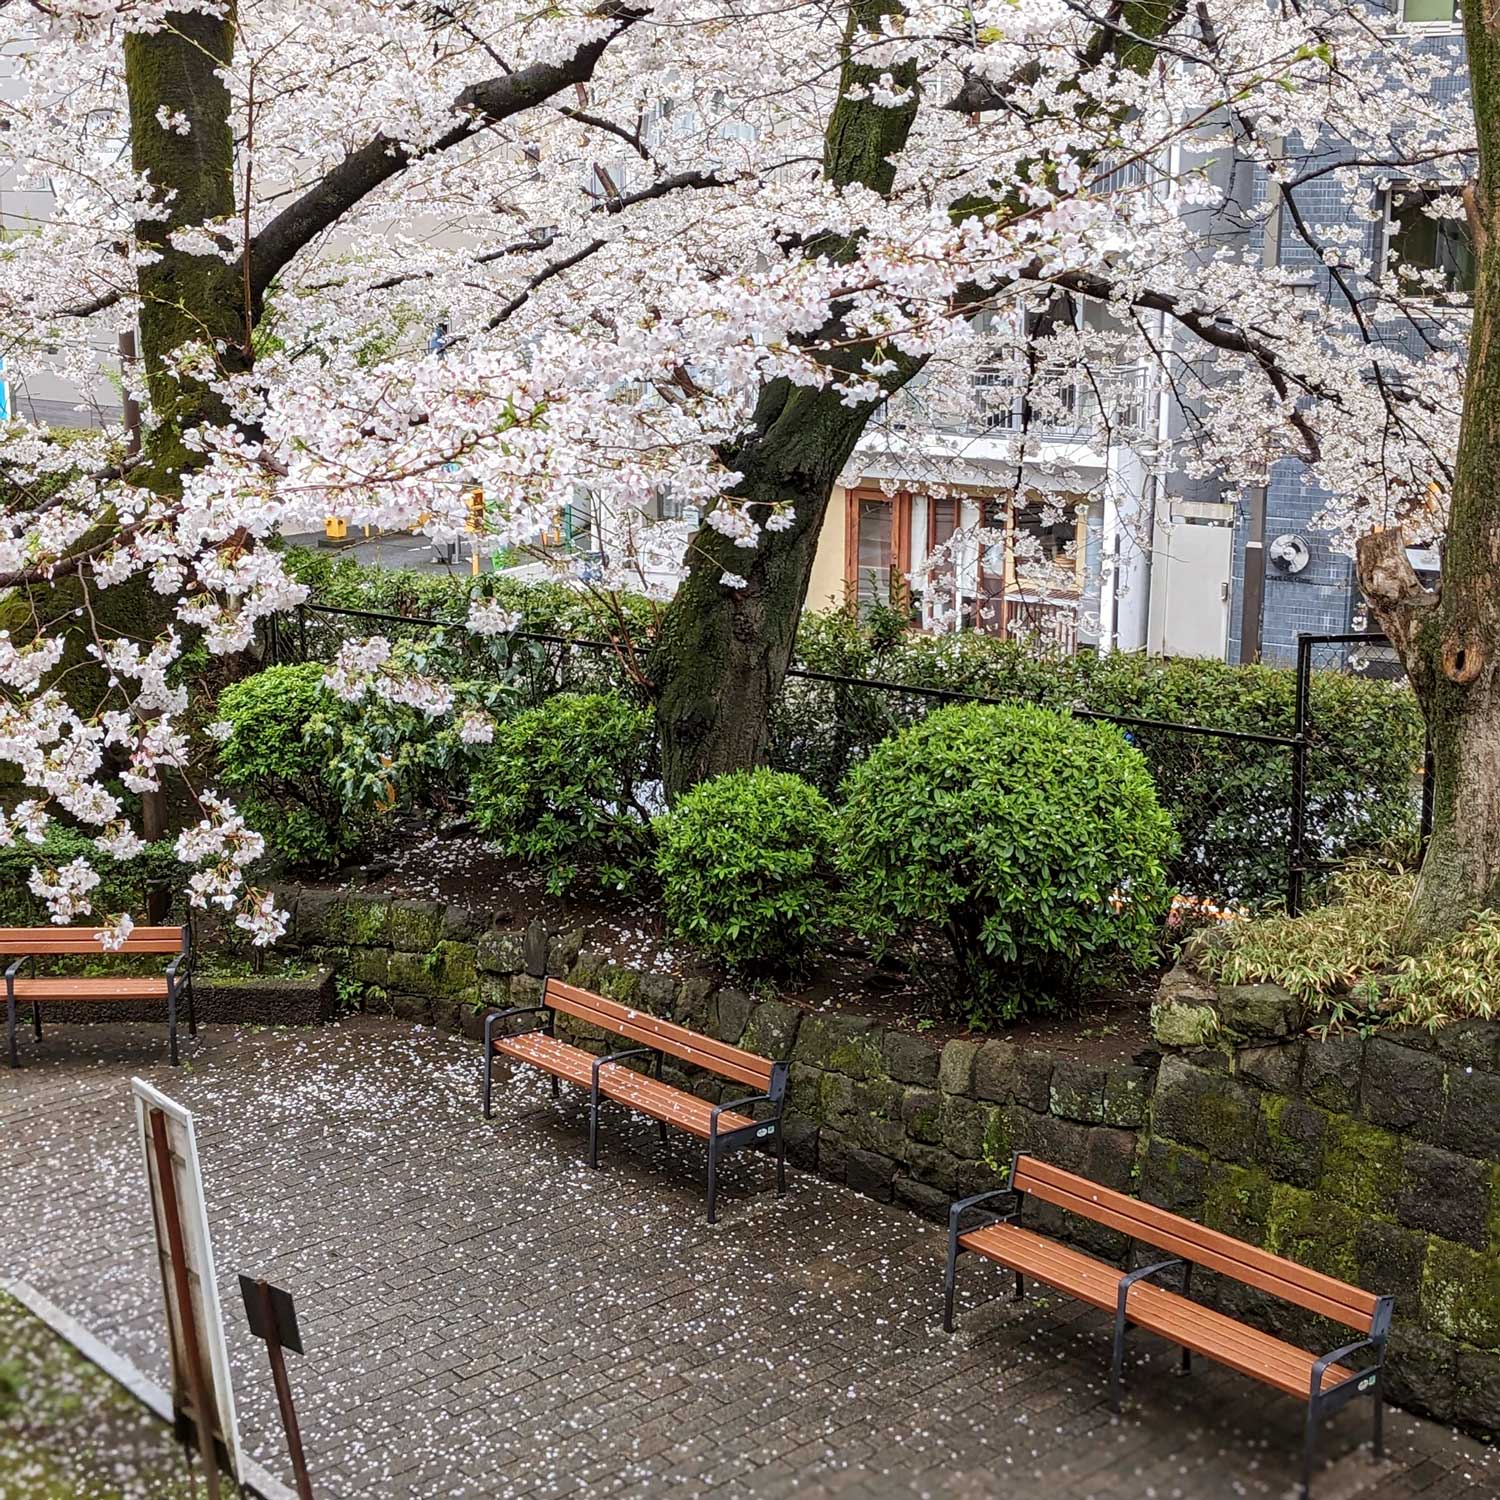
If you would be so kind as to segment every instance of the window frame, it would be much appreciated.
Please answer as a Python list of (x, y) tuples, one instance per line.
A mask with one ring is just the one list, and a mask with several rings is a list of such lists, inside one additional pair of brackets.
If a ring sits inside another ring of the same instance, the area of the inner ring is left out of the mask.
[[(1404, 193), (1441, 194), (1458, 193), (1462, 185), (1414, 181), (1391, 182), (1383, 191), (1380, 224), (1382, 237), (1380, 263), (1382, 275), (1395, 275), (1396, 262), (1393, 253), (1396, 232), (1402, 221), (1393, 215), (1395, 197)], [(1444, 291), (1401, 288), (1398, 276), (1398, 293), (1408, 302), (1430, 303), (1455, 294), (1472, 306), (1475, 287), (1464, 290), (1451, 286)], [(1477, 281), (1478, 267), (1477, 251), (1470, 241), (1469, 252)], [(1453, 221), (1462, 224), (1467, 234), (1466, 220)]]

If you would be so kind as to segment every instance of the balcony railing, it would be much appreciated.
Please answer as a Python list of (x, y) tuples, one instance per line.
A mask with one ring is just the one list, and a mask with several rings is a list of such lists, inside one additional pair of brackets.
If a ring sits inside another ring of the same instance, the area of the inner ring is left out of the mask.
[[(1149, 370), (1140, 365), (1102, 367), (1090, 380), (1072, 372), (1059, 381), (1059, 372), (1043, 373), (1032, 385), (1032, 433), (1061, 438), (1089, 436), (1107, 427), (1129, 437), (1141, 436), (1153, 420)], [(1022, 433), (1024, 377), (1009, 369), (978, 367), (963, 386), (940, 388), (921, 376), (904, 388), (883, 407), (882, 421), (895, 430), (977, 436)]]

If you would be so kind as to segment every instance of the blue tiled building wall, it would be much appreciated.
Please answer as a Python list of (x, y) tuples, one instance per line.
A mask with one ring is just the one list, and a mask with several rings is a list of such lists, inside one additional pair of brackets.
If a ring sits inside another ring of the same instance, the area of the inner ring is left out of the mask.
[[(1351, 559), (1333, 548), (1333, 537), (1313, 524), (1329, 498), (1296, 461), (1285, 461), (1274, 468), (1267, 488), (1265, 536), (1267, 547), (1281, 534), (1298, 534), (1309, 547), (1310, 559), (1304, 570), (1292, 576), (1267, 559), (1261, 630), (1262, 660), (1292, 661), (1300, 633), (1339, 633), (1349, 629), (1359, 599)], [(1379, 221), (1365, 222), (1356, 215), (1356, 208), (1376, 205), (1378, 197), (1373, 180), (1360, 203), (1329, 174), (1296, 189), (1296, 203), (1309, 226), (1346, 224), (1358, 226), (1364, 251), (1373, 258), (1383, 253), (1383, 226)], [(1315, 287), (1304, 294), (1326, 300), (1342, 300), (1329, 272), (1283, 214), (1278, 252), (1281, 265), (1307, 274)], [(1242, 660), (1241, 626), (1248, 516), (1242, 503), (1234, 541), (1228, 659)], [(1413, 34), (1411, 45), (1416, 49), (1462, 55), (1462, 42), (1458, 36)], [(1307, 158), (1309, 164), (1348, 157), (1347, 149), (1331, 141)], [(1249, 192), (1250, 202), (1257, 205), (1265, 199), (1265, 174), (1256, 168)], [(1461, 77), (1443, 81), (1434, 93), (1451, 99), (1467, 87)], [(1263, 250), (1264, 226), (1258, 222), (1246, 236), (1255, 250)]]

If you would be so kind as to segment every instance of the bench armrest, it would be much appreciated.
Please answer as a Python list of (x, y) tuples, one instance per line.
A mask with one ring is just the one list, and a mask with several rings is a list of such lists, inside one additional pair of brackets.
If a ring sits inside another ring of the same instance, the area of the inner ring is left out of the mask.
[(748, 1096), (744, 1098), (723, 1103), (713, 1108), (710, 1117), (710, 1138), (718, 1135), (718, 1122), (721, 1115), (727, 1112), (739, 1110), (742, 1106), (760, 1104), (772, 1104), (780, 1102), (775, 1096), (767, 1094)]
[(539, 1006), (517, 1007), (501, 1011), (492, 1011), (487, 1013), (484, 1019), (484, 1045), (487, 1055), (492, 1051), (493, 1031), (495, 1023), (520, 1015), (547, 1011), (548, 1007), (539, 1004)]
[(1163, 1271), (1183, 1265), (1186, 1276), (1187, 1262), (1180, 1258), (1173, 1257), (1138, 1268), (1122, 1275), (1117, 1286), (1117, 1311), (1123, 1315), (1131, 1287), (1137, 1282), (1151, 1278)]
[(32, 958), (28, 955), (24, 955), (15, 959), (7, 968), (4, 976), (8, 984), (13, 981), (21, 967)]
[(594, 1094), (598, 1093), (600, 1071), (604, 1065), (618, 1062), (628, 1058), (643, 1055), (654, 1055), (657, 1049), (649, 1047), (639, 1047), (597, 1057), (592, 1065), (592, 1087)]
[(169, 981), (175, 980), (178, 970), (187, 954), (179, 953), (169, 964), (165, 972)]
[[(1382, 1351), (1381, 1359), (1372, 1368), (1378, 1368), (1383, 1362), (1383, 1351), (1385, 1342), (1384, 1338), (1367, 1338), (1349, 1344), (1319, 1357), (1312, 1367), (1310, 1378), (1309, 1399), (1315, 1398), (1322, 1393), (1323, 1377), (1329, 1366), (1339, 1363), (1351, 1355), (1366, 1349), (1376, 1348)], [(1369, 1371), (1361, 1371), (1357, 1374), (1365, 1374)]]
[[(962, 1215), (982, 1203), (995, 1198), (1005, 1197), (1012, 1200), (1012, 1207), (1020, 1195), (1013, 1188), (1005, 1188), (986, 1191), (955, 1202), (949, 1209), (949, 1230), (951, 1238), (956, 1238)], [(997, 1218), (1004, 1217), (1003, 1213), (996, 1212), (992, 1217)]]

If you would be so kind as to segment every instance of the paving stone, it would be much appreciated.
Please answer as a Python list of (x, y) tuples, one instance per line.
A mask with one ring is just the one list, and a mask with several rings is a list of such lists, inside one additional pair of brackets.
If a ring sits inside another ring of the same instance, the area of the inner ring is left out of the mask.
[[(652, 1500), (899, 1500), (926, 1495), (964, 1500), (1280, 1499), (1295, 1480), (1302, 1424), (1296, 1407), (1202, 1360), (1190, 1382), (1174, 1379), (1175, 1355), (1152, 1339), (1132, 1341), (1126, 1415), (1111, 1422), (1104, 1403), (1110, 1318), (1036, 1287), (1012, 1303), (1009, 1277), (969, 1256), (962, 1261), (955, 1335), (938, 1331), (945, 1232), (916, 1215), (944, 1218), (953, 1195), (992, 1183), (984, 1165), (917, 1142), (907, 1165), (811, 1121), (790, 1142), (793, 1159), (812, 1159), (894, 1205), (793, 1170), (786, 1198), (775, 1196), (773, 1164), (749, 1152), (727, 1160), (717, 1227), (703, 1220), (703, 1147), (612, 1109), (604, 1118), (600, 1171), (586, 1169), (586, 1113), (575, 1090), (554, 1101), (545, 1081), (524, 1069), (497, 1079), (495, 1119), (479, 1118), (477, 1045), (397, 1021), (357, 1018), (311, 1032), (203, 1027), (176, 1070), (164, 1062), (158, 1026), (52, 1026), (16, 1074), (0, 1069), (0, 1136), (7, 1150), (0, 1204), (0, 1261), (161, 1381), (166, 1371), (154, 1245), (129, 1107), (128, 1078), (143, 1076), (194, 1110), (244, 1443), (260, 1462), (285, 1477), (284, 1450), (262, 1348), (245, 1329), (235, 1279), (240, 1270), (264, 1274), (296, 1295), (308, 1352), (292, 1368), (316, 1492), (372, 1500), (524, 1500), (601, 1494)], [(1368, 1416), (1357, 1402), (1330, 1422), (1323, 1447), (1359, 1500), (1496, 1495), (1496, 1461), (1486, 1449), (1431, 1423), (1397, 1414), (1388, 1426), (1394, 1464), (1377, 1471), (1355, 1452)], [(1488, 1394), (1500, 1387), (1493, 1361), (1412, 1348), (1411, 1399), (1451, 1406), (1456, 1382)], [(1027, 1127), (1042, 1150), (1087, 1152), (1102, 1174), (1121, 1175), (1133, 1135), (1033, 1117)], [(1360, 1242), (1361, 1262), (1393, 1273), (1409, 1262), (1422, 1236), (1393, 1225)], [(1191, 1197), (1204, 1155), (1152, 1146), (1145, 1177)], [(938, 1094), (889, 1082), (901, 1105)], [(974, 1064), (948, 1048), (943, 1082)]]

